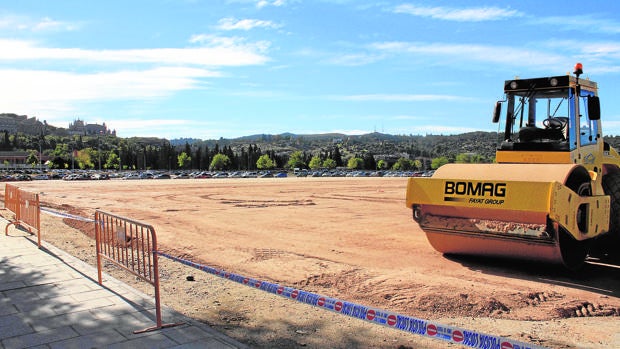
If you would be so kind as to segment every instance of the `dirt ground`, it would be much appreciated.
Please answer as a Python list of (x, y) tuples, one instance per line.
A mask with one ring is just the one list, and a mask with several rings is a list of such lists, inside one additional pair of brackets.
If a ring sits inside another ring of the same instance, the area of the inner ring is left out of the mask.
[[(589, 264), (578, 274), (557, 267), (521, 262), (471, 258), (447, 257), (433, 250), (405, 207), (406, 178), (267, 178), (261, 179), (204, 179), (18, 182), (19, 187), (32, 192), (39, 192), (42, 206), (90, 218), (99, 209), (154, 225), (161, 249), (174, 255), (243, 275), (445, 324), (506, 337), (551, 348), (620, 348), (620, 267)], [(162, 258), (160, 268), (162, 279), (162, 302), (255, 348), (323, 347), (406, 348), (441, 348), (458, 346), (375, 325), (298, 303), (201, 272)], [(92, 224), (56, 217), (43, 212), (42, 217), (43, 239), (92, 264), (96, 261), (94, 242), (73, 228), (92, 229)], [(125, 273), (112, 272), (114, 276), (152, 295), (148, 286)], [(191, 274), (196, 281), (186, 281)]]

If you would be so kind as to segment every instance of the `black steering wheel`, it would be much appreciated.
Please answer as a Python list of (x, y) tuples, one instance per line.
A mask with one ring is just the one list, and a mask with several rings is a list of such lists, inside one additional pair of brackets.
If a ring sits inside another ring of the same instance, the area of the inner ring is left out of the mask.
[(548, 118), (543, 120), (543, 126), (548, 129), (562, 129), (566, 126), (567, 121), (565, 117), (551, 117), (553, 118)]

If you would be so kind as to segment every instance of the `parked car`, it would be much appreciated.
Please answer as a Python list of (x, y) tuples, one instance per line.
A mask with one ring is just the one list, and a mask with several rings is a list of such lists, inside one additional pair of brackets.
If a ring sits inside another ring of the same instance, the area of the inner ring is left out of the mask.
[(202, 172), (197, 173), (192, 177), (195, 178), (200, 179), (200, 178), (204, 179), (205, 178), (212, 178), (212, 175), (208, 172), (204, 171)]

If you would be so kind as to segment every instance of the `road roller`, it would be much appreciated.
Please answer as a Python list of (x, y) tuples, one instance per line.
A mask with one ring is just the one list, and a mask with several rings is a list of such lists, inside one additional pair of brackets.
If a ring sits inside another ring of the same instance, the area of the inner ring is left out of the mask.
[(406, 204), (412, 211), (413, 219), (425, 233), (432, 247), (443, 254), (484, 256), (558, 264), (572, 270), (579, 269), (587, 259), (617, 260), (620, 253), (620, 156), (603, 138), (597, 83), (588, 79), (579, 79), (584, 70), (582, 64), (576, 63), (573, 74), (535, 78), (505, 80), (504, 85), (504, 98), (496, 103), (491, 122), (499, 123), (498, 142), (494, 164), (447, 164), (437, 169), (431, 177), (412, 177), (407, 180)]

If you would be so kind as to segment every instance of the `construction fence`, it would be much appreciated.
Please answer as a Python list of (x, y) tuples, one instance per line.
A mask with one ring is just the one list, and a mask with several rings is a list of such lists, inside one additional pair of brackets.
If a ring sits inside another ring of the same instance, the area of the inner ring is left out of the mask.
[(19, 189), (17, 186), (6, 184), (5, 191), (5, 209), (13, 213), (13, 217), (7, 225), (5, 229), (5, 235), (8, 235), (8, 230), (11, 224), (28, 230), (32, 234), (37, 234), (37, 243), (39, 248), (41, 247), (40, 210), (39, 194), (29, 192)]

